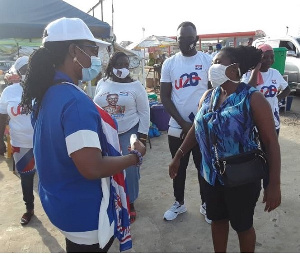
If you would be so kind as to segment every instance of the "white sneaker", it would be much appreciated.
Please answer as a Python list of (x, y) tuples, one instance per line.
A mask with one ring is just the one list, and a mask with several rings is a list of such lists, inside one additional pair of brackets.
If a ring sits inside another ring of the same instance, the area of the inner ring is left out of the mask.
[(180, 205), (178, 201), (175, 201), (174, 203), (169, 210), (166, 211), (164, 215), (164, 219), (168, 221), (174, 220), (178, 215), (187, 211), (187, 209), (185, 205)]
[(213, 223), (212, 222), (212, 220), (208, 219), (208, 218), (205, 214), (205, 221), (209, 224)]
[(205, 216), (205, 221), (209, 224), (211, 224), (212, 221), (211, 220), (207, 218), (206, 211), (206, 203), (203, 203), (200, 207), (200, 213)]
[(200, 213), (205, 216), (206, 216), (206, 203), (203, 203), (200, 207)]

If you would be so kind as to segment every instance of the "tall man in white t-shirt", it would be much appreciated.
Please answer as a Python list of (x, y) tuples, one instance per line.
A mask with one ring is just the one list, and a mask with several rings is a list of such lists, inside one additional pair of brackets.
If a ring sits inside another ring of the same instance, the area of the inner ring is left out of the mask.
[[(202, 178), (199, 172), (201, 165), (201, 153), (197, 144), (191, 151), (182, 151), (180, 148), (184, 138), (192, 126), (198, 107), (199, 100), (210, 85), (208, 81), (208, 71), (212, 60), (210, 56), (196, 50), (196, 44), (199, 38), (194, 24), (190, 22), (184, 22), (178, 26), (177, 33), (177, 39), (180, 50), (179, 52), (165, 61), (162, 67), (161, 76), (161, 100), (166, 110), (171, 116), (169, 124), (168, 136), (169, 148), (173, 158), (178, 149), (182, 152), (182, 157), (177, 175), (173, 181), (174, 194), (175, 198), (175, 202), (170, 209), (165, 212), (164, 217), (165, 220), (174, 220), (178, 214), (186, 212), (187, 208), (184, 204), (184, 194), (186, 174), (186, 169), (188, 165), (190, 154), (192, 152), (194, 162), (198, 172), (199, 185)], [(200, 193), (202, 200), (202, 204), (199, 211), (204, 215), (206, 214), (205, 205), (205, 200), (203, 200), (203, 191), (200, 184)], [(208, 223), (209, 221), (206, 217)]]

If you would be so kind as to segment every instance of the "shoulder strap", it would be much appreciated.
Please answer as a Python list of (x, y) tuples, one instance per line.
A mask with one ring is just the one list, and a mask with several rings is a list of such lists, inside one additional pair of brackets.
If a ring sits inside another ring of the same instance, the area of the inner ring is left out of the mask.
[(213, 112), (213, 105), (214, 99), (216, 92), (216, 88), (214, 88), (211, 95), (210, 101), (210, 105), (208, 111), (209, 112)]
[[(208, 112), (213, 112), (214, 96), (215, 98), (216, 90), (218, 89), (214, 88), (211, 94), (210, 103), (209, 107)], [(216, 146), (217, 140), (217, 139), (216, 135), (212, 132), (212, 136), (211, 134), (212, 139), (212, 143), (215, 147)]]
[(256, 126), (254, 126), (253, 131), (255, 140), (258, 146), (258, 149), (262, 150), (260, 137), (259, 136), (258, 130)]

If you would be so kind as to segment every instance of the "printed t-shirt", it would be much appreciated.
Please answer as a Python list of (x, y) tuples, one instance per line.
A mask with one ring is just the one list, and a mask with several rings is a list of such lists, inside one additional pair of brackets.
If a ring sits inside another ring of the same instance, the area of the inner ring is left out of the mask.
[(138, 131), (139, 132), (144, 134), (148, 134), (150, 123), (150, 111), (148, 99), (146, 91), (142, 84), (138, 80), (130, 83), (123, 83), (115, 82), (109, 79), (101, 79), (98, 84), (96, 90), (98, 91), (94, 98), (94, 102), (96, 103), (117, 120), (118, 126), (118, 133), (121, 134), (126, 132), (131, 129), (137, 124), (139, 124)]
[[(277, 96), (280, 90), (284, 90), (288, 85), (288, 83), (284, 80), (282, 76), (277, 69), (269, 68), (267, 72), (261, 72), (263, 80), (264, 83), (256, 86), (258, 87), (255, 87), (262, 93), (269, 103), (271, 107), (273, 114), (276, 129), (280, 129), (280, 124), (279, 109)], [(246, 83), (250, 80), (251, 72), (247, 72), (247, 73), (243, 75), (242, 81)]]
[(33, 146), (33, 129), (31, 123), (30, 115), (22, 114), (22, 109), (19, 105), (22, 96), (23, 90), (22, 86), (18, 83), (14, 83), (4, 89), (1, 95), (0, 100), (0, 114), (8, 114), (10, 118), (9, 124), (10, 130), (11, 143), (13, 147), (32, 148)]
[[(192, 123), (197, 112), (199, 102), (203, 94), (208, 88), (208, 70), (211, 65), (212, 60), (210, 56), (202, 52), (197, 52), (196, 55), (189, 57), (183, 56), (181, 51), (170, 58), (166, 59), (162, 67), (160, 82), (172, 83), (172, 87), (171, 98), (175, 106), (179, 113), (185, 121)], [(170, 128), (175, 128), (179, 129), (181, 128), (177, 122), (171, 116), (169, 123)]]

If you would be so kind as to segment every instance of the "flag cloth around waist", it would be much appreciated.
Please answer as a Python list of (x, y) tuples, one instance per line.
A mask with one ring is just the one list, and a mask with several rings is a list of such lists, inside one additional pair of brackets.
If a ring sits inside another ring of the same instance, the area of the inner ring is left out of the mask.
[[(126, 185), (125, 178), (126, 177), (125, 170), (112, 176), (101, 179), (101, 183), (103, 195), (100, 206), (99, 219), (98, 236), (100, 248), (103, 248), (108, 242), (113, 235), (120, 241), (120, 251), (124, 251), (132, 248), (132, 241), (130, 231), (129, 201)], [(108, 113), (95, 104), (101, 117), (101, 130), (103, 135), (100, 135), (100, 142), (103, 156), (121, 156), (120, 148), (117, 129), (117, 124)]]

